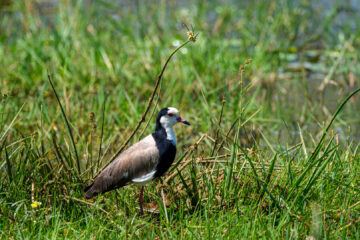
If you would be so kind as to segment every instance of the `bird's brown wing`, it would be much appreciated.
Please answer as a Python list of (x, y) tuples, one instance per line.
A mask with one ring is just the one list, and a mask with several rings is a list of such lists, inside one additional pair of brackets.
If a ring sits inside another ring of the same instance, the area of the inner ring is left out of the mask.
[(86, 193), (85, 197), (90, 198), (96, 196), (97, 194), (106, 192), (116, 188), (121, 187), (129, 183), (134, 179), (139, 178), (151, 172), (155, 169), (159, 159), (159, 151), (157, 147), (154, 139), (152, 135), (149, 135), (137, 143), (132, 146), (122, 153), (101, 172), (94, 180), (92, 184), (86, 189)]

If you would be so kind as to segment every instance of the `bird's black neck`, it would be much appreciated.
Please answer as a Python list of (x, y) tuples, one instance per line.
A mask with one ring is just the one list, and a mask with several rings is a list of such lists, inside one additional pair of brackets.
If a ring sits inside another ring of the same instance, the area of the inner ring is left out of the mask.
[(160, 120), (159, 118), (156, 122), (156, 125), (155, 132), (163, 130), (165, 131), (165, 130), (162, 126), (160, 122)]
[(167, 134), (165, 129), (161, 124), (159, 120), (157, 121), (156, 122), (156, 126), (155, 130), (154, 135), (158, 138), (166, 139), (167, 138)]
[(158, 163), (156, 167), (156, 172), (154, 176), (155, 178), (163, 176), (164, 174), (169, 168), (173, 162), (175, 158), (176, 152), (176, 144), (174, 145), (173, 141), (169, 140), (167, 134), (166, 129), (161, 125), (159, 121), (157, 121), (156, 124), (156, 128), (154, 133), (153, 134), (156, 144), (160, 154), (160, 158)]

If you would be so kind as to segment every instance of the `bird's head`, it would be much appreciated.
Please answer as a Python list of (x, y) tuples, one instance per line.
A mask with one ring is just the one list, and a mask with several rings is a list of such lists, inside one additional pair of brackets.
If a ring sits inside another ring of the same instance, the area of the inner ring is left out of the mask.
[(177, 123), (179, 122), (188, 125), (190, 125), (190, 123), (182, 118), (180, 117), (179, 112), (176, 108), (170, 107), (166, 107), (168, 108), (163, 108), (159, 113), (157, 117), (157, 124), (162, 124), (160, 125), (164, 128), (171, 127)]

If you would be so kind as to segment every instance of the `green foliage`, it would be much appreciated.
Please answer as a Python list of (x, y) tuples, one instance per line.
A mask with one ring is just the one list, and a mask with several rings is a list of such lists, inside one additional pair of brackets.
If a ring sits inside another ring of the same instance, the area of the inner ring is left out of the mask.
[[(360, 107), (355, 86), (359, 85), (360, 74), (359, 55), (360, 41), (359, 10), (335, 3), (328, 12), (307, 1), (194, 1), (184, 4), (179, 1), (149, 1), (127, 5), (119, 1), (77, 1), (60, 0), (52, 5), (27, 1), (6, 1), (0, 4), (0, 150), (0, 238), (9, 239), (61, 239), (144, 238), (221, 239), (303, 239), (310, 236), (320, 239), (359, 238), (360, 204), (359, 199), (360, 183), (359, 131)], [(169, 172), (160, 180), (149, 184), (144, 191), (145, 217), (139, 217), (138, 200), (139, 188), (130, 185), (88, 201), (83, 198), (83, 189), (118, 150), (131, 133), (145, 109), (157, 77), (166, 58), (187, 37), (183, 22), (194, 27), (199, 34), (195, 42), (187, 45), (174, 55), (164, 74), (164, 78), (147, 117), (132, 141), (136, 141), (153, 130), (156, 112), (164, 106), (177, 106), (184, 118), (191, 122), (191, 127), (175, 126), (179, 144), (177, 157)], [(338, 20), (345, 11), (349, 20)]]

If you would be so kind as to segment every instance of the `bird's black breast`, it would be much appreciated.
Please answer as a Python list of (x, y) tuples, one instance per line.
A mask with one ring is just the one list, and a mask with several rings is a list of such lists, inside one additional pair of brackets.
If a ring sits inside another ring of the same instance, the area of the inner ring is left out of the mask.
[(154, 134), (156, 136), (153, 136), (155, 140), (157, 148), (159, 149), (160, 157), (158, 163), (156, 167), (156, 172), (154, 176), (155, 178), (160, 177), (169, 169), (175, 158), (176, 152), (176, 148), (172, 143), (171, 141), (163, 138), (160, 138)]

